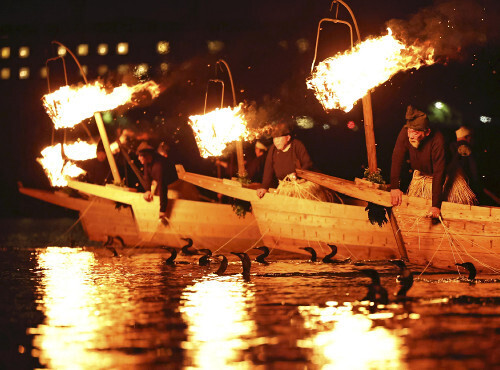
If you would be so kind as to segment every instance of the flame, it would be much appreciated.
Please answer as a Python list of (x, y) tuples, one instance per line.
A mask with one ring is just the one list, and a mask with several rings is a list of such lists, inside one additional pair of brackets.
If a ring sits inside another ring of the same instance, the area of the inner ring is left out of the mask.
[(189, 122), (194, 132), (196, 141), (200, 151), (200, 155), (204, 158), (212, 156), (220, 156), (229, 144), (235, 141), (249, 139), (250, 133), (247, 127), (245, 118), (241, 110), (242, 104), (240, 103), (237, 107), (231, 108), (216, 109), (213, 111), (203, 115), (189, 116)]
[(56, 129), (72, 127), (84, 120), (91, 117), (97, 112), (110, 110), (127, 103), (131, 102), (134, 94), (140, 91), (146, 90), (151, 94), (152, 98), (156, 98), (160, 92), (159, 86), (155, 82), (150, 81), (130, 87), (125, 84), (115, 88), (108, 93), (98, 80), (92, 84), (88, 84), (81, 86), (64, 86), (52, 93), (46, 95), (42, 98), (46, 111), (54, 123)]
[(434, 49), (429, 46), (406, 45), (401, 41), (396, 39), (389, 28), (387, 35), (367, 40), (357, 45), (351, 50), (326, 59), (317, 65), (314, 71), (307, 81), (308, 88), (315, 90), (315, 94), (325, 110), (340, 109), (346, 112), (350, 111), (357, 100), (363, 97), (372, 89), (388, 80), (398, 72), (427, 65), (433, 64)]
[(96, 157), (96, 144), (90, 144), (82, 141), (78, 141), (71, 144), (64, 144), (64, 154), (68, 159), (63, 158), (61, 150), (61, 144), (57, 144), (53, 146), (49, 146), (43, 149), (41, 153), (43, 157), (41, 158), (37, 158), (37, 160), (42, 166), (49, 179), (52, 186), (57, 187), (63, 187), (67, 185), (67, 178), (75, 178), (85, 173), (86, 172), (71, 161), (92, 159)]

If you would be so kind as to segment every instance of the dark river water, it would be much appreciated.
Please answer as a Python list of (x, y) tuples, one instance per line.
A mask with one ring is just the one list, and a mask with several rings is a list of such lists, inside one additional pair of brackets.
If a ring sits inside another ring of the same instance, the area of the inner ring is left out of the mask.
[[(467, 282), (464, 275), (415, 274), (415, 281), (405, 302), (394, 303), (399, 284), (396, 280), (399, 268), (387, 263), (329, 265), (301, 260), (276, 261), (269, 255), (267, 266), (252, 262), (250, 281), (243, 280), (241, 263), (235, 255), (228, 255), (229, 267), (222, 277), (213, 273), (219, 265), (215, 260), (210, 267), (199, 267), (196, 257), (184, 260), (192, 263), (169, 266), (163, 263), (170, 253), (160, 250), (144, 253), (137, 249), (122, 251), (120, 257), (113, 257), (105, 248), (63, 247), (8, 247), (0, 248), (0, 369), (50, 368), (54, 369), (179, 368), (346, 369), (472, 369), (500, 368), (500, 281), (498, 276), (482, 276), (473, 284)], [(360, 271), (367, 268), (379, 270), (382, 285), (387, 289), (391, 303), (381, 307), (364, 300), (370, 280)]]

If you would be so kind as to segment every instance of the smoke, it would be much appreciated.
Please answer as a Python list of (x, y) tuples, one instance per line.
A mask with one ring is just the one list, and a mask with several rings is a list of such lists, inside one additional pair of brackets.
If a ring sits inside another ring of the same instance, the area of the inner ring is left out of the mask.
[(434, 47), (437, 59), (462, 58), (466, 49), (471, 47), (480, 46), (497, 39), (498, 33), (498, 26), (499, 17), (497, 0), (476, 1), (472, 0), (453, 0), (451, 1), (439, 1), (429, 7), (422, 9), (408, 20), (393, 19), (387, 22), (387, 27), (391, 28), (395, 35), (402, 38), (409, 44), (418, 43), (427, 43)]

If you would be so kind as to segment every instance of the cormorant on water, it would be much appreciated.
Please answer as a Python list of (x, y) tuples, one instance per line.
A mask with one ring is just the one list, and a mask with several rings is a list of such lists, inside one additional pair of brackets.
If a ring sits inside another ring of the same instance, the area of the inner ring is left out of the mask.
[(214, 257), (222, 257), (222, 260), (218, 269), (215, 273), (218, 275), (223, 275), (226, 270), (228, 266), (228, 262), (227, 258), (223, 255), (217, 255)]
[(203, 256), (199, 258), (199, 265), (202, 266), (209, 266), (210, 264), (210, 258), (212, 255), (212, 251), (209, 249), (201, 249), (198, 251), (204, 253), (204, 255)]
[(412, 286), (414, 281), (413, 273), (407, 268), (405, 263), (401, 260), (390, 260), (389, 262), (394, 264), (400, 268), (400, 275), (397, 276), (396, 281), (400, 283), (400, 288), (396, 295), (397, 298), (406, 298), (407, 293)]
[(367, 286), (368, 290), (367, 295), (361, 300), (368, 300), (376, 304), (388, 304), (388, 294), (385, 288), (382, 287), (380, 281), (380, 277), (377, 271), (373, 269), (364, 269), (360, 272), (371, 278), (371, 284)]
[(250, 259), (247, 253), (243, 253), (231, 252), (233, 254), (239, 257), (242, 262), (243, 271), (242, 272), (244, 280), (249, 281), (250, 279), (251, 260)]
[(171, 247), (166, 247), (166, 248), (171, 254), (171, 256), (167, 259), (165, 260), (165, 264), (170, 266), (174, 266), (176, 264), (188, 264), (188, 262), (184, 261), (175, 261), (175, 260), (177, 256), (177, 251), (175, 248)]
[(175, 248), (171, 247), (168, 247), (166, 248), (171, 254), (169, 258), (165, 260), (165, 264), (173, 266), (174, 264), (175, 266), (175, 260), (177, 256), (177, 252)]
[(259, 246), (261, 247), (256, 247), (252, 249), (257, 249), (263, 251), (263, 253), (256, 258), (255, 261), (267, 265), (270, 263), (266, 261), (265, 258), (269, 256), (270, 252), (269, 248), (266, 246)]
[(180, 238), (183, 240), (187, 241), (188, 243), (181, 248), (181, 254), (187, 256), (195, 255), (198, 254), (198, 251), (193, 251), (188, 249), (193, 245), (193, 240), (190, 238)]
[(460, 266), (466, 268), (469, 273), (468, 279), (470, 280), (474, 280), (477, 272), (475, 267), (473, 263), (469, 262), (465, 262), (463, 263), (456, 263), (457, 266)]
[(335, 263), (335, 261), (331, 259), (337, 254), (338, 249), (336, 245), (332, 245), (328, 244), (331, 250), (331, 253), (330, 253), (323, 258), (322, 261), (324, 263)]
[(107, 238), (107, 239), (103, 244), (106, 248), (107, 249), (113, 253), (113, 257), (119, 257), (119, 255), (115, 248), (111, 245), (114, 243), (114, 239), (113, 237), (108, 235)]
[(113, 238), (119, 242), (121, 247), (125, 247), (126, 246), (124, 242), (123, 238), (118, 235)]
[(309, 247), (299, 248), (308, 251), (311, 255), (310, 261), (312, 262), (316, 262), (317, 260), (317, 254), (314, 248), (307, 246)]

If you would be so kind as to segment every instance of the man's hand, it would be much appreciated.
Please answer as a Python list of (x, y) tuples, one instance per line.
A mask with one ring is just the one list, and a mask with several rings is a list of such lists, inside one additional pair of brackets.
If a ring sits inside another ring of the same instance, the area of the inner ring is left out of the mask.
[(257, 195), (260, 199), (261, 198), (269, 191), (267, 189), (261, 188), (259, 189), (257, 189)]
[(151, 191), (146, 191), (143, 196), (146, 201), (151, 202), (153, 199), (153, 193), (152, 195)]
[(438, 218), (441, 216), (440, 208), (436, 207), (431, 207), (428, 212), (427, 215), (427, 217)]
[(391, 197), (391, 202), (393, 206), (397, 206), (401, 205), (402, 201), (403, 192), (399, 189), (393, 189), (390, 191)]

